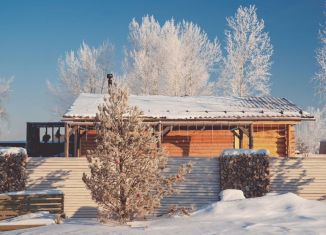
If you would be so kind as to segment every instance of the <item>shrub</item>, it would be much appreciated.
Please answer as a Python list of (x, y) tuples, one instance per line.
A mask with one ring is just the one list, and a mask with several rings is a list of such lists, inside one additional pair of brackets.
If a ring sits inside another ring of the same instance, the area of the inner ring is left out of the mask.
[[(0, 193), (10, 192), (15, 191), (20, 191), (25, 189), (26, 181), (26, 165), (27, 155), (25, 149), (19, 148), (1, 148), (0, 153)], [(11, 151), (14, 149), (16, 151)]]
[(270, 188), (269, 163), (268, 156), (260, 154), (261, 153), (247, 151), (242, 153), (230, 155), (222, 154), (219, 160), (220, 162), (220, 176), (221, 190), (230, 189), (238, 189), (243, 191), (246, 198), (262, 196), (269, 192)]

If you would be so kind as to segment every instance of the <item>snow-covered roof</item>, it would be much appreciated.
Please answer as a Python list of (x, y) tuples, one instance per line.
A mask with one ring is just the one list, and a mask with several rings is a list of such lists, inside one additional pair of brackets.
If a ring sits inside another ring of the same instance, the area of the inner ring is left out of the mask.
[[(180, 119), (242, 119), (251, 118), (255, 119), (262, 118), (289, 118), (300, 119), (313, 118), (313, 116), (307, 112), (303, 111), (293, 103), (284, 98), (272, 97), (229, 97), (207, 96), (190, 96), (182, 97), (160, 96), (144, 96), (130, 95), (129, 100), (129, 104), (133, 106), (138, 106), (144, 113), (144, 117), (151, 118)], [(63, 116), (65, 118), (94, 118), (98, 110), (98, 106), (103, 102), (104, 94), (94, 94), (82, 93), (77, 98), (73, 104)]]

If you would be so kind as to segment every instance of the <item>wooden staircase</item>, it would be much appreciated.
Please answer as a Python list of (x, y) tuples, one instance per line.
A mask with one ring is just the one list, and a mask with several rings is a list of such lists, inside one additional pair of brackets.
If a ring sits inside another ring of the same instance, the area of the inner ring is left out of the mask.
[[(97, 210), (96, 204), (92, 201), (89, 191), (85, 188), (85, 184), (82, 180), (82, 176), (84, 172), (89, 173), (88, 164), (86, 158), (68, 158), (56, 157), (40, 158), (30, 158), (27, 167), (28, 175), (27, 190), (61, 189), (64, 193), (64, 210), (67, 217), (80, 218), (96, 218)], [(188, 208), (192, 207), (196, 209), (202, 207), (218, 200), (218, 194), (220, 190), (219, 185), (219, 167), (217, 158), (193, 157), (169, 157), (167, 168), (165, 170), (165, 174), (173, 174), (177, 172), (179, 165), (187, 163), (190, 161), (194, 164), (191, 173), (186, 178), (185, 182), (177, 186), (179, 194), (164, 198), (161, 202), (162, 206), (153, 215), (158, 216), (168, 212), (170, 206), (175, 205)]]
[(159, 216), (168, 212), (171, 206), (174, 205), (178, 207), (191, 208), (195, 210), (199, 209), (212, 203), (218, 201), (218, 196), (220, 191), (219, 174), (219, 163), (218, 158), (206, 157), (169, 157), (166, 169), (164, 171), (165, 174), (173, 174), (177, 173), (179, 166), (191, 162), (192, 164), (192, 168), (191, 172), (187, 175), (185, 181), (175, 186), (175, 188), (180, 192), (169, 197), (166, 197), (161, 200), (161, 206), (157, 211), (156, 209), (155, 215)]
[(84, 158), (74, 158), (50, 157), (48, 158), (37, 157), (33, 158), (29, 158), (27, 166), (28, 177), (27, 188), (29, 190), (59, 189), (64, 192), (64, 210), (67, 217), (84, 218), (92, 218), (96, 217), (97, 211), (97, 206), (92, 200), (89, 192), (86, 188), (84, 183), (82, 180), (82, 176), (84, 172), (89, 172), (87, 160)]

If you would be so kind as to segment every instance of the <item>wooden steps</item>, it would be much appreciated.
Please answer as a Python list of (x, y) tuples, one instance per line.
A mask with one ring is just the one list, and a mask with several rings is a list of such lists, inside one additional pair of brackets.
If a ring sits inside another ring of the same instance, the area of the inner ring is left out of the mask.
[(218, 158), (206, 157), (169, 157), (169, 161), (165, 170), (165, 174), (172, 174), (177, 172), (178, 166), (191, 162), (193, 166), (191, 172), (186, 176), (186, 180), (180, 184), (175, 187), (179, 190), (179, 193), (162, 199), (161, 206), (154, 214), (158, 216), (168, 212), (170, 206), (175, 205), (182, 207), (198, 209), (202, 207), (206, 206), (218, 200), (218, 195), (220, 191), (219, 176), (219, 169)]
[(84, 172), (89, 172), (87, 160), (84, 158), (71, 158), (67, 159), (63, 158), (52, 157), (50, 158), (29, 158), (27, 166), (28, 179), (27, 184), (28, 190), (39, 190), (55, 188), (64, 191), (64, 210), (67, 217), (90, 218), (96, 217), (97, 207), (91, 198), (90, 193), (86, 188), (84, 183), (82, 180), (82, 176)]
[[(55, 157), (49, 158), (30, 158), (27, 165), (27, 171), (28, 175), (27, 186), (28, 190), (39, 190), (55, 188), (64, 191), (64, 209), (67, 216), (77, 218), (95, 218), (97, 213), (97, 206), (92, 200), (90, 194), (82, 180), (82, 176), (84, 172), (89, 173), (88, 164), (86, 158), (68, 158), (70, 159)], [(186, 207), (200, 208), (218, 200), (219, 187), (218, 158), (192, 157), (170, 157), (164, 174), (171, 174), (176, 173), (178, 168), (181, 164), (185, 164), (191, 161), (193, 165), (192, 171), (183, 183), (176, 186), (179, 191), (178, 194), (162, 199), (162, 207), (155, 212), (155, 215), (160, 215), (166, 213), (171, 205), (176, 205)]]
[(326, 158), (314, 157), (309, 157), (304, 159), (300, 158), (292, 158), (288, 159), (280, 158), (271, 158), (270, 161), (271, 171), (270, 169), (271, 179), (271, 188), (272, 192), (281, 193), (292, 192), (302, 197), (307, 199), (322, 200), (326, 200)]

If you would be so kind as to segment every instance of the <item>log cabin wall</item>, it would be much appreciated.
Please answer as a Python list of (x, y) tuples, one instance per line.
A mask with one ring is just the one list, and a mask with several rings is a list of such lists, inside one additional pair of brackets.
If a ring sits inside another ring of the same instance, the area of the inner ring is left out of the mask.
[(287, 156), (295, 156), (296, 144), (295, 135), (295, 125), (287, 125)]
[(279, 156), (283, 157), (287, 155), (286, 136), (286, 125), (254, 125), (254, 148), (257, 149), (267, 149), (270, 151), (270, 155), (273, 156)]
[(183, 156), (210, 157), (219, 156), (222, 151), (227, 148), (234, 148), (234, 138), (232, 132), (228, 130), (178, 130), (174, 131), (170, 131), (167, 135), (163, 137), (162, 142), (162, 146), (166, 149), (168, 156)]
[[(266, 124), (260, 123), (258, 124), (254, 124), (254, 149), (267, 149), (270, 151), (270, 155), (278, 157), (293, 156), (295, 152), (295, 130), (294, 125), (286, 124)], [(244, 148), (249, 148), (249, 141), (247, 136), (244, 136)]]
[[(219, 156), (224, 149), (233, 148), (239, 148), (239, 142), (230, 130), (173, 130), (166, 134), (162, 139), (162, 145), (169, 156), (174, 156), (213, 157)], [(282, 157), (287, 156), (293, 156), (295, 151), (295, 130), (294, 125), (284, 124), (263, 124), (260, 123), (254, 124), (253, 129), (254, 149), (264, 148), (269, 150), (272, 156), (278, 156)], [(81, 151), (82, 156), (86, 155), (87, 150), (95, 148), (96, 130), (88, 130), (87, 134), (82, 134), (80, 139)], [(243, 148), (249, 148), (249, 138), (244, 134), (243, 144)]]
[(81, 137), (80, 141), (81, 151), (81, 155), (84, 156), (86, 155), (88, 149), (89, 150), (94, 149), (96, 145), (96, 130), (87, 130), (87, 135), (85, 132)]

